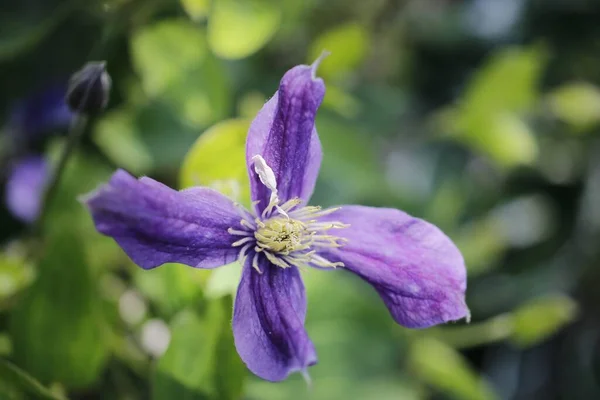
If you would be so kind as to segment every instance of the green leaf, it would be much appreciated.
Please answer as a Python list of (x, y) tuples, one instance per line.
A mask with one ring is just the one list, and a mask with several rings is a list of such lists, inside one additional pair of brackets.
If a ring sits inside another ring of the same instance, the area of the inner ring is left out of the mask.
[(250, 121), (243, 119), (234, 119), (221, 122), (213, 126), (202, 134), (188, 152), (182, 164), (180, 172), (180, 186), (184, 188), (198, 185), (213, 186), (240, 203), (250, 205), (250, 192), (245, 157), (245, 143)]
[(567, 84), (553, 91), (549, 96), (549, 104), (553, 113), (560, 119), (573, 126), (575, 130), (581, 131), (592, 127), (600, 121), (600, 90), (595, 86), (591, 84), (582, 82)]
[(542, 48), (512, 48), (496, 53), (475, 75), (469, 84), (463, 97), (458, 106), (443, 113), (444, 128), (453, 132), (456, 139), (462, 141), (486, 155), (499, 166), (507, 168), (534, 162), (538, 152), (538, 144), (529, 128), (521, 119), (521, 114), (530, 110), (538, 98), (538, 83), (547, 58)]
[(200, 300), (202, 293), (202, 286), (208, 278), (210, 271), (196, 269), (180, 264), (165, 264), (160, 267), (149, 270), (143, 270), (136, 267), (133, 275), (137, 288), (157, 305), (162, 313), (168, 316), (174, 315), (175, 313), (188, 305)]
[(44, 382), (59, 382), (71, 388), (80, 388), (88, 386), (97, 379), (108, 356), (104, 318), (101, 300), (96, 290), (95, 280), (86, 263), (84, 248), (79, 234), (64, 228), (64, 224), (49, 231), (49, 237), (41, 250), (43, 254), (38, 266), (39, 274), (35, 283), (29, 288), (21, 302), (16, 306), (11, 315), (10, 328), (14, 349), (14, 358), (17, 364)]
[(521, 346), (530, 346), (544, 340), (554, 334), (564, 326), (574, 320), (577, 314), (578, 306), (571, 298), (563, 295), (557, 294), (536, 299), (522, 306), (513, 313), (513, 319), (514, 325), (513, 334), (511, 338), (515, 343)]
[(166, 20), (150, 26), (146, 26), (133, 34), (131, 41), (132, 60), (134, 67), (139, 74), (145, 91), (152, 96), (161, 94), (175, 82), (204, 60), (207, 52), (206, 44), (203, 32), (191, 23), (184, 20)]
[(262, 48), (273, 36), (279, 28), (281, 20), (280, 2), (276, 0), (213, 0), (212, 12), (208, 24), (208, 42), (213, 52), (220, 57), (227, 59), (239, 59), (249, 56)]
[(135, 125), (134, 115), (129, 111), (124, 109), (111, 112), (102, 116), (96, 125), (93, 140), (115, 164), (128, 170), (136, 175), (141, 175), (149, 171), (153, 164), (152, 156), (148, 152), (140, 137)]
[(132, 62), (141, 79), (143, 89), (150, 98), (159, 98), (167, 103), (187, 123), (196, 127), (203, 127), (222, 118), (230, 109), (230, 91), (224, 71), (220, 64), (208, 50), (204, 31), (187, 20), (165, 20), (153, 25), (147, 26), (134, 33), (131, 40)]
[(538, 96), (538, 83), (541, 76), (542, 69), (546, 61), (545, 51), (537, 47), (527, 48), (514, 48), (503, 50), (494, 54), (475, 75), (468, 87), (464, 96), (464, 106), (471, 115), (495, 113), (499, 111), (524, 111), (533, 106)]
[(26, 263), (24, 256), (16, 252), (4, 252), (0, 254), (0, 301), (6, 300), (30, 284), (34, 278), (34, 272), (30, 265)]
[(364, 61), (369, 46), (370, 36), (364, 25), (357, 22), (350, 22), (337, 26), (325, 32), (318, 36), (310, 47), (308, 63), (310, 64), (319, 57), (324, 50), (332, 53), (324, 59), (319, 67), (318, 75), (328, 78), (337, 78), (354, 70)]
[(209, 13), (210, 9), (210, 0), (181, 0), (182, 6), (191, 19), (197, 21), (201, 20), (207, 17)]
[(24, 400), (28, 399), (33, 400), (65, 400), (62, 396), (54, 393), (42, 385), (36, 380), (25, 372), (6, 360), (0, 359), (0, 398), (8, 400)]
[(205, 399), (232, 400), (241, 398), (245, 368), (235, 350), (230, 322), (232, 305), (230, 296), (209, 302), (204, 314), (200, 316), (189, 310), (182, 311), (173, 321), (171, 325), (172, 338), (168, 350), (158, 362), (153, 378), (152, 396), (153, 400), (188, 399)]
[(471, 368), (463, 357), (453, 349), (445, 344), (433, 338), (423, 337), (412, 343), (410, 354), (410, 365), (416, 375), (424, 381), (442, 391), (451, 395), (456, 399), (467, 400), (487, 400), (498, 398), (486, 382)]

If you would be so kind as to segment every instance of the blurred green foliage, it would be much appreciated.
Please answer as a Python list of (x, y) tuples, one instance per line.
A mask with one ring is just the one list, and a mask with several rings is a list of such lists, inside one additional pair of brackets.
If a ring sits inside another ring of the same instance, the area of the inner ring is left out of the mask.
[[(600, 6), (592, 2), (507, 0), (499, 9), (494, 0), (328, 0), (116, 0), (84, 3), (67, 0), (6, 1), (0, 14), (0, 106), (3, 112), (0, 152), (3, 182), (12, 154), (41, 151), (54, 165), (65, 142), (59, 131), (42, 145), (13, 149), (11, 119), (17, 101), (66, 78), (88, 60), (105, 58), (115, 86), (109, 109), (95, 120), (62, 180), (40, 236), (2, 210), (0, 276), (0, 397), (10, 399), (345, 399), (591, 399), (600, 397), (600, 324), (598, 320), (600, 213), (599, 163), (600, 63), (597, 59)], [(343, 271), (303, 271), (309, 304), (306, 327), (317, 348), (319, 363), (311, 368), (312, 388), (297, 374), (278, 384), (262, 381), (248, 373), (235, 352), (230, 328), (232, 301), (241, 271), (237, 262), (210, 272), (172, 264), (148, 271), (137, 269), (112, 240), (99, 235), (77, 198), (107, 180), (114, 168), (151, 176), (177, 189), (206, 184), (245, 204), (250, 203), (244, 144), (250, 120), (275, 91), (281, 75), (293, 65), (312, 62), (324, 51), (332, 52), (318, 69), (328, 89), (316, 123), (325, 155), (313, 201), (324, 206), (351, 203), (399, 208), (437, 224), (456, 241), (466, 260), (469, 277), (467, 297), (473, 321), (413, 332), (394, 324), (375, 292)]]

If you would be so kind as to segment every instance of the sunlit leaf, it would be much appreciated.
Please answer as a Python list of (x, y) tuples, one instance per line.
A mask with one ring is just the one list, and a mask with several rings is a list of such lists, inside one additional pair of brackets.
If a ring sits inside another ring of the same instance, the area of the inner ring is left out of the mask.
[(169, 106), (187, 123), (196, 127), (203, 127), (222, 118), (227, 112), (230, 106), (230, 91), (224, 71), (218, 60), (208, 51), (204, 29), (186, 20), (173, 19), (160, 22), (143, 28), (134, 33), (131, 40), (133, 64), (141, 79), (142, 86), (147, 96), (165, 102), (162, 107)]
[(522, 306), (513, 313), (514, 328), (512, 338), (515, 343), (521, 346), (529, 346), (544, 340), (555, 333), (567, 324), (574, 320), (577, 314), (577, 304), (570, 298), (566, 296), (557, 294), (549, 296), (538, 298)]
[(189, 151), (182, 164), (180, 172), (180, 184), (182, 188), (201, 185), (218, 187), (225, 194), (244, 204), (250, 204), (249, 182), (247, 174), (245, 158), (245, 143), (250, 121), (243, 119), (234, 119), (220, 122), (203, 133)]
[(210, 4), (211, 0), (181, 0), (182, 6), (188, 15), (194, 20), (201, 20), (205, 18), (208, 14), (210, 10)]
[(600, 91), (597, 86), (587, 83), (581, 82), (567, 84), (553, 91), (549, 96), (549, 104), (554, 114), (559, 118), (579, 130), (582, 130), (591, 127), (600, 121)]
[(249, 56), (264, 46), (272, 37), (279, 27), (281, 18), (280, 2), (276, 0), (213, 0), (212, 10), (208, 25), (208, 41), (211, 48), (216, 55), (228, 59), (239, 59)]
[(497, 397), (486, 382), (482, 380), (462, 356), (452, 348), (443, 343), (432, 338), (423, 337), (415, 341), (411, 348), (410, 365), (416, 375), (429, 384), (442, 391), (451, 395), (456, 399), (467, 400), (485, 400), (496, 399)]
[(151, 156), (146, 149), (144, 144), (141, 140), (137, 131), (132, 113), (125, 110), (119, 110), (104, 115), (101, 120), (97, 123), (93, 138), (96, 143), (115, 164), (137, 175), (141, 175), (148, 171), (152, 166), (153, 161)]
[(308, 63), (312, 63), (324, 50), (332, 53), (324, 59), (319, 67), (319, 75), (330, 78), (335, 78), (352, 71), (359, 66), (366, 56), (369, 45), (369, 33), (364, 25), (357, 22), (349, 22), (342, 25), (336, 26), (317, 37), (310, 47)]
[(213, 270), (210, 275), (206, 283), (204, 293), (207, 298), (218, 298), (229, 295), (235, 296), (241, 275), (242, 267), (240, 263), (235, 262)]
[(340, 88), (335, 86), (329, 85), (326, 92), (323, 102), (323, 106), (334, 110), (341, 115), (345, 117), (350, 118), (357, 116), (361, 109), (361, 103), (351, 95)]
[(468, 108), (467, 112), (475, 118), (475, 114), (486, 114), (501, 111), (519, 111), (528, 109), (534, 104), (538, 95), (538, 84), (546, 58), (544, 51), (539, 48), (533, 47), (531, 48), (511, 48), (495, 53), (474, 76), (469, 85), (463, 98), (463, 107)]
[(42, 385), (36, 380), (25, 372), (6, 360), (0, 360), (0, 398), (8, 400), (64, 400), (64, 397), (54, 393)]
[(201, 298), (202, 292), (202, 286), (208, 278), (210, 271), (201, 270), (178, 264), (166, 264), (151, 270), (143, 270), (136, 267), (134, 274), (134, 278), (136, 285), (141, 292), (155, 303), (159, 308), (161, 312), (169, 316), (174, 314), (187, 306), (196, 302)]
[(34, 277), (34, 272), (31, 267), (32, 266), (25, 262), (24, 256), (15, 251), (14, 253), (10, 252), (0, 253), (0, 300), (4, 300), (15, 294), (30, 284)]
[(232, 305), (231, 297), (210, 301), (202, 317), (190, 310), (182, 311), (171, 323), (171, 341), (168, 349), (156, 366), (153, 379), (152, 398), (156, 400), (184, 399), (199, 399), (232, 400), (241, 398), (243, 381), (245, 376), (245, 368), (235, 350), (230, 322)]
[(79, 235), (64, 228), (58, 227), (51, 232), (47, 242), (42, 249), (43, 256), (38, 266), (39, 274), (36, 281), (28, 290), (11, 315), (10, 329), (13, 340), (14, 358), (17, 364), (43, 382), (60, 382), (70, 387), (84, 387), (92, 383), (98, 378), (108, 354), (101, 301), (96, 290), (95, 280), (91, 271), (86, 264), (85, 254)]
[(135, 68), (139, 74), (146, 92), (150, 95), (157, 95), (164, 91), (172, 84), (203, 61), (207, 51), (204, 35), (201, 30), (189, 22), (182, 20), (167, 20), (153, 25), (147, 26), (134, 33), (131, 39), (132, 62)]

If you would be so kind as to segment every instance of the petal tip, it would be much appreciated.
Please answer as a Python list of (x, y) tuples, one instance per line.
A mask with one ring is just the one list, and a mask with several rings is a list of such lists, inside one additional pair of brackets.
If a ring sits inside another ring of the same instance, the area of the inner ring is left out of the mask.
[(317, 70), (323, 60), (331, 54), (331, 52), (327, 50), (323, 50), (319, 56), (311, 65), (311, 75), (313, 80), (314, 80), (318, 79), (316, 75)]

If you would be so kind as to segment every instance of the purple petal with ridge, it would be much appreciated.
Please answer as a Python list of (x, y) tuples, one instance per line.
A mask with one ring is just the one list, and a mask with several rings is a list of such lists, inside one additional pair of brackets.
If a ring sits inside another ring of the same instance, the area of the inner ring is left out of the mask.
[[(305, 372), (307, 368), (317, 362), (316, 352), (304, 327), (307, 306), (303, 282), (297, 268), (293, 267), (284, 269), (273, 265), (263, 257), (258, 266), (262, 273), (258, 273), (247, 261), (243, 270), (235, 301), (233, 321), (233, 330), (236, 348), (243, 361), (252, 372), (262, 378), (271, 381), (281, 381), (291, 373), (297, 371)], [(247, 260), (253, 259), (250, 255)]]
[(282, 202), (295, 197), (308, 201), (313, 192), (322, 158), (321, 146), (315, 127), (315, 116), (325, 94), (325, 86), (322, 79), (314, 77), (316, 65), (312, 66), (301, 65), (294, 67), (285, 74), (276, 93), (261, 109), (250, 127), (246, 144), (246, 158), (251, 187), (253, 201), (261, 201), (255, 208), (260, 213), (269, 203), (270, 192), (260, 181), (251, 160), (254, 155), (261, 155), (274, 172), (278, 187), (278, 193)]
[(214, 190), (200, 187), (177, 191), (149, 178), (136, 179), (124, 171), (119, 170), (112, 177), (109, 182), (86, 196), (84, 200), (91, 213), (98, 231), (115, 239), (131, 259), (142, 268), (149, 269), (169, 262), (180, 263), (199, 268), (213, 268), (236, 261), (238, 251), (230, 245), (240, 238), (229, 234), (227, 230), (231, 227), (238, 227), (241, 219), (232, 201)]
[(348, 228), (330, 231), (331, 234), (348, 239), (348, 243), (343, 247), (320, 252), (327, 260), (344, 262), (346, 269), (354, 273), (372, 285), (381, 296), (394, 319), (401, 325), (412, 328), (425, 328), (438, 324), (469, 317), (469, 311), (465, 303), (466, 271), (462, 255), (450, 239), (434, 225), (395, 209), (365, 207), (361, 206), (344, 206), (339, 210), (329, 215), (321, 220), (339, 221), (352, 225)]

